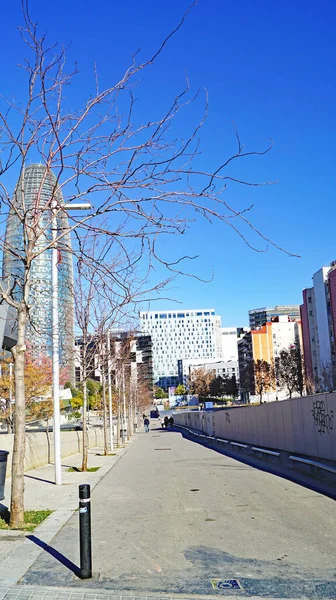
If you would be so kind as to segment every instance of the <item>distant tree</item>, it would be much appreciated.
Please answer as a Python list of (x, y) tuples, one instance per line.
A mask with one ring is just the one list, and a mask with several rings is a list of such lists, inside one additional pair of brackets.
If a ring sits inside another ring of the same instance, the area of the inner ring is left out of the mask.
[(92, 410), (98, 410), (101, 405), (101, 391), (102, 391), (100, 382), (92, 380), (93, 379), (88, 379), (86, 384), (88, 400), (89, 409)]
[(212, 371), (208, 371), (202, 368), (198, 368), (193, 370), (192, 371), (190, 377), (190, 388), (193, 393), (198, 395), (199, 399), (204, 399), (210, 395), (211, 384), (214, 378), (214, 375)]
[(290, 399), (294, 391), (298, 393), (302, 396), (304, 388), (303, 359), (300, 345), (299, 343), (295, 343), (288, 348), (281, 350), (280, 355), (275, 360), (275, 369), (276, 379), (279, 386), (287, 388)]
[(211, 380), (210, 387), (210, 392), (211, 396), (213, 396), (217, 398), (221, 398), (224, 395), (225, 391), (225, 379), (219, 375), (215, 377)]
[(5, 360), (1, 362), (0, 390), (0, 416), (1, 420), (7, 424), (7, 432), (10, 433), (12, 432), (13, 419), (12, 410), (12, 404), (11, 400), (12, 394), (14, 387), (13, 377), (11, 375), (10, 360)]
[(236, 378), (233, 374), (232, 377), (227, 377), (224, 381), (224, 385), (225, 393), (227, 396), (231, 396), (232, 398), (236, 398), (238, 395), (239, 391)]
[(179, 384), (176, 388), (175, 390), (175, 394), (179, 396), (183, 396), (187, 394), (187, 391), (184, 385), (183, 384)]
[(336, 388), (336, 370), (334, 365), (330, 362), (323, 364), (321, 372), (321, 376), (319, 381), (319, 385), (320, 391), (331, 392)]
[(275, 382), (274, 365), (262, 359), (258, 359), (258, 360), (254, 362), (254, 368), (255, 390), (259, 398), (261, 404), (262, 400), (263, 394), (273, 389)]
[(26, 408), (28, 419), (34, 404), (38, 400), (43, 400), (47, 395), (51, 396), (52, 372), (52, 367), (51, 360), (47, 357), (43, 357), (37, 360), (33, 359), (31, 353), (27, 351), (25, 357), (25, 367), (24, 380), (26, 404)]
[(240, 389), (242, 394), (248, 399), (251, 394), (255, 394), (255, 383), (254, 368), (254, 364), (252, 360), (240, 371)]
[(305, 373), (305, 377), (304, 378), (305, 382), (306, 394), (309, 395), (315, 394), (317, 390), (317, 387), (313, 377), (309, 375), (307, 377), (307, 373)]
[(167, 392), (160, 387), (155, 387), (154, 389), (154, 393), (155, 399), (159, 400), (162, 399), (167, 399), (168, 397), (168, 396)]

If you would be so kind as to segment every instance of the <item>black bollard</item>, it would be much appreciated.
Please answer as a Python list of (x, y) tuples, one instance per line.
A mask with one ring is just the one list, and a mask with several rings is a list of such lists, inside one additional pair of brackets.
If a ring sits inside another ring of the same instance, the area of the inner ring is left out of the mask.
[(91, 536), (91, 509), (90, 488), (90, 484), (83, 484), (79, 486), (79, 512), (80, 556), (80, 578), (87, 579), (92, 577), (92, 559)]

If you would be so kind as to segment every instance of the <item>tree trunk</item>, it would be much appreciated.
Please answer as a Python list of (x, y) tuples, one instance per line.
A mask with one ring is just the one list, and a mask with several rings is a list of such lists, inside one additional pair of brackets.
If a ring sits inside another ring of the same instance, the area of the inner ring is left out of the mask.
[(107, 456), (108, 454), (108, 437), (107, 416), (107, 411), (106, 390), (106, 385), (105, 368), (103, 368), (103, 379), (102, 383), (103, 387), (103, 420), (104, 442), (104, 455)]
[(50, 464), (51, 460), (51, 454), (50, 450), (51, 450), (50, 440), (49, 423), (49, 417), (47, 417), (47, 421), (46, 430), (47, 437), (48, 453), (48, 464)]
[(7, 434), (10, 434), (12, 431), (12, 427), (10, 413), (11, 412), (10, 407), (10, 399), (7, 399), (6, 402), (6, 410), (7, 416), (6, 420), (7, 424)]
[(10, 516), (10, 526), (17, 528), (22, 527), (24, 523), (24, 467), (25, 445), (25, 384), (24, 380), (25, 366), (25, 354), (26, 348), (25, 344), (27, 317), (27, 311), (25, 306), (21, 305), (18, 310), (18, 325), (17, 332), (18, 336), (17, 343), (12, 350), (14, 362), (15, 409), (14, 414), (14, 439), (12, 463), (11, 495)]
[(121, 446), (120, 445), (120, 436), (121, 418), (121, 412), (120, 393), (120, 380), (118, 376), (117, 389), (117, 447)]

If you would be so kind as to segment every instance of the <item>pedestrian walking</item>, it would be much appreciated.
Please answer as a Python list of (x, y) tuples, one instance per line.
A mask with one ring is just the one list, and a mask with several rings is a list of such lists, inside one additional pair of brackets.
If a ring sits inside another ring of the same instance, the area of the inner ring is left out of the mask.
[(163, 429), (165, 424), (164, 422), (164, 418), (162, 417), (160, 417), (160, 422), (162, 430)]
[(168, 428), (169, 420), (168, 416), (166, 415), (164, 418), (164, 424), (166, 429)]
[(149, 426), (150, 422), (148, 418), (149, 417), (145, 417), (144, 422), (145, 431), (146, 433), (149, 432)]
[(174, 423), (174, 419), (172, 415), (169, 419), (169, 425), (172, 430)]

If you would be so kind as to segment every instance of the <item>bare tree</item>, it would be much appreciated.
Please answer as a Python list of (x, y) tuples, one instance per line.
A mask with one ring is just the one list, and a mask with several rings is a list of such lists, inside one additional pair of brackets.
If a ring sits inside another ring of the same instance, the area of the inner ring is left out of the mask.
[(214, 371), (208, 371), (201, 367), (192, 369), (189, 379), (189, 387), (192, 393), (197, 394), (200, 401), (204, 401), (206, 397), (210, 395), (211, 384), (214, 378)]
[(294, 391), (298, 392), (302, 396), (304, 388), (303, 359), (301, 349), (299, 342), (297, 342), (286, 349), (281, 350), (279, 357), (276, 357), (275, 362), (275, 371), (277, 382), (280, 387), (286, 387), (290, 398), (291, 398)]
[(255, 390), (260, 400), (260, 405), (262, 402), (262, 398), (265, 393), (273, 389), (274, 389), (275, 381), (274, 365), (262, 359), (258, 359), (258, 360), (254, 362), (254, 372), (255, 386)]
[[(115, 238), (128, 264), (130, 251), (148, 272), (152, 272), (153, 264), (158, 261), (174, 274), (183, 273), (182, 260), (194, 258), (186, 256), (170, 261), (160, 254), (157, 241), (162, 235), (183, 234), (197, 215), (209, 220), (216, 219), (231, 227), (250, 247), (260, 251), (240, 228), (239, 223), (266, 242), (279, 247), (259, 231), (248, 218), (248, 212), (252, 207), (236, 210), (226, 199), (228, 183), (252, 186), (260, 184), (231, 176), (228, 170), (232, 163), (244, 157), (263, 155), (271, 149), (246, 152), (236, 131), (237, 149), (233, 156), (223, 157), (208, 171), (195, 167), (193, 160), (199, 152), (199, 134), (207, 113), (207, 98), (203, 116), (186, 138), (172, 135), (175, 117), (190, 104), (188, 79), (179, 94), (168, 103), (166, 111), (159, 118), (143, 120), (137, 116), (134, 90), (140, 74), (157, 60), (174, 33), (182, 27), (186, 14), (153, 55), (141, 62), (136, 54), (121, 78), (102, 89), (96, 72), (86, 98), (75, 97), (79, 108), (72, 108), (65, 92), (76, 76), (76, 67), (70, 72), (66, 71), (65, 51), (47, 43), (46, 34), (40, 34), (28, 11), (28, 4), (22, 0), (24, 26), (20, 30), (26, 51), (21, 67), (25, 70), (27, 86), (19, 103), (2, 100), (0, 107), (0, 172), (1, 218), (10, 220), (11, 227), (16, 227), (22, 239), (21, 248), (3, 234), (0, 238), (0, 249), (16, 263), (15, 276), (9, 275), (0, 283), (0, 299), (17, 310), (17, 343), (12, 349), (15, 374), (15, 433), (12, 474), (11, 525), (17, 527), (23, 524), (24, 498), (25, 409), (24, 380), (24, 361), (27, 327), (34, 304), (31, 293), (33, 265), (44, 252), (58, 246), (66, 245), (67, 236), (72, 234), (77, 241), (73, 251), (81, 255), (80, 235), (91, 229)], [(25, 168), (31, 161), (43, 164), (45, 172), (33, 199), (26, 197)], [(70, 202), (91, 199), (91, 213), (83, 218), (69, 217), (69, 227), (58, 227), (56, 233), (54, 223), (63, 221)], [(18, 177), (19, 182), (13, 197), (8, 188), (6, 175)], [(107, 225), (102, 222), (102, 215), (110, 215)], [(52, 228), (55, 234), (53, 240), (50, 234)]]
[(320, 391), (333, 392), (336, 386), (336, 368), (334, 364), (330, 361), (327, 363), (323, 363), (321, 371), (321, 376), (319, 381), (319, 385)]

